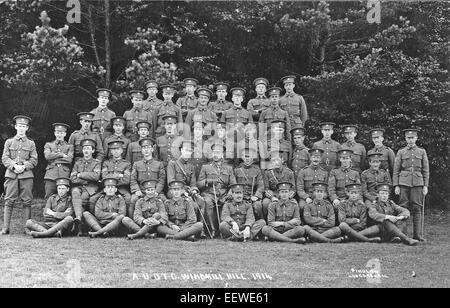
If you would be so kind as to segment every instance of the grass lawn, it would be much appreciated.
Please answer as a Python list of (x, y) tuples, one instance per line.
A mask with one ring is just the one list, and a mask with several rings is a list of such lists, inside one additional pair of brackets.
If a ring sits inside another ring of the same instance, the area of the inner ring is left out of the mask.
[[(230, 287), (265, 287), (269, 288), (292, 287), (450, 287), (450, 238), (448, 234), (450, 219), (448, 213), (440, 212), (428, 213), (425, 226), (428, 241), (426, 245), (411, 247), (401, 244), (368, 244), (362, 243), (297, 245), (293, 244), (256, 242), (238, 243), (219, 240), (208, 240), (195, 242), (167, 241), (163, 239), (127, 241), (123, 238), (95, 239), (83, 238), (43, 239), (37, 240), (22, 234), (22, 211), (14, 208), (12, 235), (0, 237), (0, 287), (183, 287)], [(33, 208), (33, 219), (42, 218), (41, 210), (42, 202), (37, 201)], [(381, 277), (367, 277), (367, 271), (378, 268)], [(0, 219), (3, 224), (3, 210)]]

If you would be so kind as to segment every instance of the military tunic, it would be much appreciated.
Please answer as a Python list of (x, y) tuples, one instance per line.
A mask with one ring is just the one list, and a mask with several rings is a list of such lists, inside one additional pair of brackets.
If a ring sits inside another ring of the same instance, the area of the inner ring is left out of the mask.
[(165, 132), (163, 116), (169, 115), (177, 117), (177, 123), (181, 123), (183, 122), (181, 109), (171, 101), (166, 101), (168, 102), (163, 102), (163, 103), (160, 108), (156, 110), (155, 115), (156, 120), (155, 127), (155, 136), (157, 137), (162, 136)]
[(200, 105), (198, 105), (198, 107), (192, 110), (189, 110), (187, 114), (185, 122), (188, 127), (191, 128), (195, 122), (203, 121), (207, 123), (207, 124), (204, 129), (204, 135), (210, 136), (211, 135), (211, 131), (213, 128), (213, 124), (217, 122), (217, 115), (210, 109), (206, 106), (204, 107)]
[(197, 218), (194, 209), (195, 208), (193, 200), (189, 198), (183, 198), (183, 197), (178, 200), (169, 199), (164, 202), (165, 209), (168, 217), (167, 227), (172, 228), (173, 225), (177, 225), (183, 231), (197, 223)]
[(394, 151), (390, 148), (384, 145), (380, 147), (375, 147), (369, 150), (367, 154), (368, 155), (372, 154), (373, 153), (379, 153), (382, 155), (380, 159), (381, 161), (380, 169), (383, 169), (392, 172), (394, 167), (395, 156)]
[(184, 119), (186, 119), (186, 117), (189, 111), (194, 110), (198, 105), (198, 98), (194, 95), (190, 96), (186, 95), (177, 99), (176, 104), (181, 110), (183, 118)]
[(180, 158), (178, 159), (169, 161), (167, 168), (167, 182), (168, 184), (174, 181), (181, 181), (183, 182), (192, 189), (197, 188), (197, 178), (195, 172), (194, 166), (190, 162)]
[[(70, 177), (71, 166), (73, 161), (73, 157), (74, 153), (73, 146), (68, 144), (66, 141), (56, 141), (46, 143), (44, 147), (44, 155), (48, 163), (46, 168), (46, 172), (44, 176), (45, 188), (45, 199), (49, 198), (53, 194), (55, 194), (57, 190), (55, 180), (56, 178), (65, 177)], [(65, 153), (66, 157), (63, 157)]]
[(102, 141), (106, 138), (106, 130), (107, 128), (110, 124), (110, 120), (116, 116), (115, 112), (114, 112), (108, 108), (102, 108), (98, 107), (90, 111), (94, 116), (92, 126), (92, 130), (97, 129), (99, 130), (99, 134)]
[(216, 114), (217, 118), (221, 118), (223, 113), (227, 110), (233, 107), (233, 103), (225, 100), (216, 100), (218, 101), (210, 102), (209, 104), (209, 108)]
[(127, 133), (126, 135), (132, 142), (138, 140), (139, 137), (137, 133), (138, 129), (136, 126), (137, 123), (142, 121), (147, 122), (151, 124), (149, 134), (152, 138), (154, 136), (155, 128), (154, 116), (153, 112), (149, 111), (145, 111), (144, 109), (138, 109), (134, 107), (123, 114), (123, 116), (126, 120), (126, 127)]
[(127, 160), (121, 159), (117, 160), (113, 158), (103, 162), (102, 171), (102, 179), (109, 178), (115, 178), (118, 182), (117, 186), (120, 190), (122, 188), (127, 190), (130, 184), (131, 170), (131, 164)]
[(233, 221), (237, 223), (240, 231), (244, 230), (246, 226), (251, 227), (255, 223), (255, 219), (252, 206), (249, 202), (244, 201), (240, 202), (230, 201), (231, 202), (226, 202), (223, 208), (222, 215), (222, 221), (230, 224), (230, 226)]
[(316, 182), (328, 183), (328, 173), (325, 169), (320, 166), (315, 166), (311, 165), (303, 169), (298, 173), (296, 182), (297, 188), (297, 193), (300, 199), (300, 207), (303, 208), (306, 203), (305, 199), (309, 198), (313, 199), (314, 188), (312, 184)]
[(76, 130), (70, 135), (68, 143), (74, 147), (74, 154), (76, 158), (83, 157), (82, 147), (81, 146), (81, 141), (85, 139), (91, 139), (96, 141), (96, 149), (95, 147), (96, 158), (100, 161), (104, 160), (105, 154), (102, 141), (98, 133), (81, 129), (82, 130)]
[(294, 174), (292, 170), (285, 166), (281, 166), (281, 168), (277, 169), (273, 169), (265, 170), (263, 176), (265, 187), (266, 197), (268, 192), (272, 194), (277, 197), (278, 196), (277, 187), (278, 182), (288, 182), (294, 184), (295, 180)]
[[(72, 216), (74, 212), (72, 204), (72, 198), (68, 195), (62, 198), (58, 194), (54, 194), (47, 199), (46, 205), (44, 209), (44, 215), (43, 213), (44, 220), (44, 224), (46, 228), (51, 228), (57, 223), (65, 218), (65, 217)], [(55, 214), (53, 217), (45, 213), (49, 209), (55, 212)]]
[(289, 116), (288, 112), (282, 109), (279, 106), (275, 107), (270, 106), (270, 107), (263, 111), (261, 113), (259, 120), (259, 122), (264, 123), (266, 123), (269, 127), (272, 121), (277, 120), (282, 120), (286, 122), (285, 131), (285, 135), (287, 140), (291, 140), (290, 132), (291, 128), (291, 125)]
[(391, 184), (391, 178), (387, 170), (383, 170), (385, 169), (375, 170), (371, 168), (370, 169), (363, 171), (361, 175), (362, 192), (365, 199), (371, 201), (375, 201), (377, 197), (377, 193), (376, 188), (378, 184), (383, 184), (387, 183)]
[(165, 134), (165, 135), (158, 137), (156, 141), (157, 149), (157, 153), (159, 160), (163, 162), (165, 168), (166, 168), (170, 160), (178, 159), (180, 155), (179, 146), (184, 137), (175, 135), (171, 135)]
[(360, 173), (361, 173), (361, 171), (365, 169), (366, 163), (366, 151), (365, 146), (361, 144), (356, 142), (348, 142), (348, 141), (342, 144), (341, 145), (341, 149), (352, 150), (353, 152), (352, 156), (351, 157), (352, 164), (352, 168), (356, 170)]
[(153, 159), (147, 160), (144, 159), (133, 164), (132, 168), (130, 184), (131, 192), (134, 194), (139, 191), (144, 192), (144, 189), (141, 184), (145, 180), (152, 180), (157, 181), (156, 190), (158, 194), (162, 193), (165, 185), (166, 179), (166, 172), (162, 162)]
[(88, 160), (81, 158), (75, 162), (70, 177), (72, 185), (76, 187), (81, 187), (85, 189), (89, 194), (91, 196), (96, 193), (99, 187), (98, 181), (99, 181), (101, 173), (101, 162), (97, 159), (92, 158)]
[[(388, 232), (384, 226), (384, 222), (386, 221), (386, 215), (391, 215), (396, 217), (401, 216), (408, 218), (410, 217), (410, 211), (407, 209), (396, 204), (391, 200), (384, 202), (377, 199), (376, 202), (368, 204), (369, 225), (377, 225), (380, 229), (381, 236), (383, 240), (387, 240), (393, 236)], [(402, 229), (406, 221), (398, 221), (394, 224), (400, 229)]]
[[(32, 193), (34, 176), (32, 169), (38, 164), (38, 156), (34, 142), (26, 137), (27, 136), (21, 137), (17, 136), (6, 140), (3, 150), (2, 159), (2, 164), (6, 167), (4, 187), (5, 187), (5, 206), (12, 207), (19, 195), (23, 203), (24, 207), (30, 207), (33, 197)], [(23, 173), (17, 174), (13, 171), (15, 164), (20, 165), (24, 165), (25, 169)]]
[(328, 182), (328, 193), (329, 197), (332, 202), (337, 199), (342, 200), (347, 199), (346, 189), (346, 185), (351, 184), (361, 184), (359, 173), (355, 170), (348, 168), (339, 167), (341, 168), (334, 169), (330, 172)]
[(103, 147), (105, 150), (106, 158), (109, 158), (110, 154), (109, 148), (108, 147), (108, 143), (110, 142), (119, 141), (123, 142), (123, 150), (122, 157), (125, 158), (127, 153), (128, 147), (130, 144), (131, 140), (124, 135), (118, 135), (114, 134), (110, 136), (109, 136), (104, 139)]
[(315, 199), (312, 203), (306, 204), (304, 210), (304, 222), (315, 230), (321, 233), (326, 231), (335, 226), (335, 215), (333, 207), (329, 201), (323, 200), (319, 200)]
[(126, 208), (125, 201), (123, 197), (119, 195), (108, 196), (103, 194), (98, 200), (95, 206), (95, 217), (99, 222), (102, 226), (106, 225), (114, 220), (114, 213), (125, 216), (126, 214)]
[[(348, 199), (340, 203), (338, 209), (338, 214), (339, 222), (348, 224), (351, 228), (357, 231), (363, 231), (367, 226), (367, 208), (363, 201), (358, 199), (359, 200), (353, 201)], [(359, 224), (357, 221), (358, 218)]]
[(305, 123), (308, 118), (308, 114), (306, 104), (302, 96), (295, 93), (287, 93), (280, 98), (279, 104), (282, 109), (288, 112), (290, 120), (291, 127), (299, 125), (303, 127)]
[[(218, 163), (212, 162), (208, 164), (203, 166), (200, 172), (197, 185), (198, 185), (199, 189), (203, 191), (203, 194), (214, 195), (214, 187), (218, 199), (226, 194), (228, 189), (228, 186), (232, 184), (236, 184), (236, 179), (232, 167), (222, 162)], [(213, 181), (216, 181), (214, 185), (213, 186)]]
[(222, 113), (221, 120), (223, 122), (227, 123), (227, 125), (233, 124), (244, 123), (253, 123), (253, 119), (251, 113), (247, 110), (242, 107), (243, 106), (239, 107), (232, 106), (232, 107)]
[(191, 162), (194, 167), (195, 173), (196, 178), (198, 179), (202, 166), (207, 164), (208, 163), (208, 159), (206, 155), (207, 151), (205, 148), (206, 144), (206, 137), (202, 137), (204, 138), (198, 139), (193, 138), (194, 146), (195, 144), (194, 150), (192, 156), (189, 161)]
[(142, 227), (143, 225), (143, 221), (152, 217), (154, 214), (159, 213), (161, 216), (160, 220), (163, 224), (167, 224), (168, 219), (164, 203), (161, 199), (155, 198), (150, 198), (146, 196), (139, 199), (136, 204), (133, 219), (135, 223)]
[(293, 170), (296, 177), (300, 170), (301, 170), (309, 165), (310, 161), (309, 149), (307, 147), (303, 146), (296, 146), (290, 153), (290, 155), (289, 160), (287, 165)]
[[(279, 200), (270, 204), (268, 211), (268, 216), (267, 221), (268, 225), (280, 233), (283, 233), (301, 225), (300, 215), (299, 211), (299, 207), (296, 201), (292, 199), (288, 200)], [(274, 227), (273, 224), (275, 222), (284, 222), (283, 226)]]
[(322, 157), (321, 166), (329, 172), (338, 166), (338, 151), (341, 150), (341, 145), (337, 142), (331, 139), (327, 140), (323, 139), (319, 141), (314, 143), (313, 148), (316, 149), (321, 149), (325, 152), (322, 155)]
[(270, 107), (270, 100), (264, 95), (260, 96), (258, 96), (254, 98), (249, 100), (247, 104), (247, 109), (252, 115), (254, 121), (259, 121), (260, 116), (263, 111)]
[(254, 165), (248, 166), (241, 164), (235, 171), (236, 183), (244, 185), (244, 198), (249, 201), (252, 196), (256, 196), (257, 198), (262, 199), (264, 190), (264, 182), (262, 172), (260, 168)]
[(163, 102), (163, 101), (159, 99), (155, 96), (156, 97), (148, 97), (143, 103), (143, 109), (148, 112), (152, 112), (152, 114), (154, 114), (156, 110), (160, 108), (162, 106)]
[(127, 149), (126, 157), (125, 157), (127, 161), (129, 161), (131, 164), (132, 165), (136, 162), (137, 162), (143, 159), (142, 148), (139, 143), (139, 141), (134, 141), (136, 142), (131, 142)]

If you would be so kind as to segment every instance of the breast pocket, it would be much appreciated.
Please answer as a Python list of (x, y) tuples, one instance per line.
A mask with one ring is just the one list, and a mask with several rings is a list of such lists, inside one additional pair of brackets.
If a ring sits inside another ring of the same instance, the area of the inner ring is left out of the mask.
[(406, 153), (402, 155), (401, 160), (401, 164), (402, 168), (410, 168), (411, 166), (411, 155), (410, 153)]
[(30, 157), (32, 150), (32, 149), (31, 145), (27, 144), (24, 144), (21, 149), (19, 148), (20, 153), (18, 152), (19, 157), (26, 160), (27, 159)]
[(350, 174), (348, 177), (348, 183), (345, 184), (352, 184), (357, 182), (357, 178), (356, 174)]

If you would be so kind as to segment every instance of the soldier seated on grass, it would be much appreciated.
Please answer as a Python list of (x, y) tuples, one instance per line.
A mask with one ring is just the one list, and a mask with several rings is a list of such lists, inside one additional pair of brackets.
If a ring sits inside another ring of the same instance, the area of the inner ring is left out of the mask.
[(244, 185), (240, 184), (234, 184), (230, 186), (232, 193), (233, 200), (225, 203), (222, 212), (222, 221), (219, 227), (220, 231), (225, 238), (230, 238), (231, 240), (242, 241), (246, 242), (246, 241), (255, 239), (259, 236), (262, 236), (261, 230), (267, 223), (262, 219), (255, 221), (252, 204), (244, 200)]
[(389, 199), (390, 190), (391, 186), (388, 184), (381, 184), (377, 186), (378, 196), (376, 202), (369, 205), (368, 215), (374, 225), (360, 233), (366, 237), (375, 236), (381, 236), (382, 241), (390, 241), (396, 243), (402, 242), (407, 245), (417, 245), (420, 241), (410, 238), (401, 231), (403, 227), (402, 224), (404, 224), (411, 214), (408, 209), (399, 206)]
[(367, 208), (361, 198), (361, 184), (350, 184), (346, 186), (348, 199), (340, 203), (338, 209), (339, 227), (343, 233), (351, 239), (361, 242), (380, 242), (381, 240), (379, 237), (369, 238), (360, 233), (367, 228)]
[(122, 224), (122, 221), (126, 214), (126, 210), (125, 199), (120, 195), (116, 194), (118, 181), (113, 178), (107, 178), (103, 180), (104, 190), (104, 194), (98, 200), (95, 206), (95, 216), (86, 210), (83, 214), (83, 217), (88, 227), (93, 231), (89, 233), (89, 237), (94, 238), (101, 236), (106, 237), (116, 234)]
[(35, 238), (60, 237), (70, 234), (73, 224), (73, 213), (72, 200), (69, 194), (70, 186), (70, 179), (66, 178), (57, 178), (55, 181), (57, 188), (57, 194), (54, 194), (47, 199), (46, 205), (43, 211), (44, 220), (43, 222), (39, 222), (29, 219), (26, 223), (26, 227), (31, 231), (31, 235)]
[(158, 234), (165, 236), (167, 239), (171, 239), (195, 241), (195, 236), (200, 234), (203, 229), (203, 223), (197, 221), (194, 202), (191, 197), (185, 197), (184, 183), (180, 181), (173, 181), (168, 185), (171, 191), (172, 197), (164, 202), (166, 212), (168, 216), (167, 224), (159, 225), (157, 229)]
[(306, 204), (304, 210), (305, 230), (308, 235), (310, 241), (322, 243), (340, 243), (345, 239), (341, 236), (341, 232), (340, 228), (335, 226), (335, 215), (333, 207), (330, 202), (324, 199), (327, 189), (327, 183), (313, 183), (314, 191), (314, 199), (312, 203)]
[(141, 238), (143, 237), (156, 238), (156, 227), (167, 223), (168, 219), (164, 204), (156, 192), (157, 181), (147, 180), (142, 183), (142, 185), (145, 191), (145, 196), (139, 199), (136, 204), (133, 219), (126, 217), (121, 222), (132, 232), (126, 236), (130, 240)]
[(299, 206), (296, 200), (289, 198), (291, 190), (293, 185), (288, 182), (282, 182), (277, 185), (280, 199), (270, 204), (268, 212), (268, 226), (263, 226), (262, 233), (269, 239), (282, 242), (288, 242), (304, 244), (306, 241), (304, 237), (305, 233), (305, 229), (301, 225)]

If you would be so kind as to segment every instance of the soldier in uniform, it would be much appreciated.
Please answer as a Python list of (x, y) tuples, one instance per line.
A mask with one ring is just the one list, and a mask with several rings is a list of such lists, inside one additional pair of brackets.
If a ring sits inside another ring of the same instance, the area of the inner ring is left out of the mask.
[(366, 202), (367, 207), (371, 202), (376, 202), (377, 193), (376, 188), (378, 184), (387, 183), (391, 184), (391, 178), (388, 171), (380, 169), (382, 153), (372, 153), (368, 155), (370, 168), (362, 172), (361, 176), (361, 180), (363, 196)]
[(158, 88), (158, 83), (153, 80), (149, 80), (145, 83), (147, 95), (147, 99), (143, 102), (143, 109), (148, 112), (150, 112), (153, 114), (162, 106), (163, 102), (163, 101), (157, 98)]
[(70, 177), (70, 171), (73, 160), (74, 152), (73, 146), (64, 140), (67, 133), (68, 125), (63, 123), (53, 123), (55, 140), (51, 142), (46, 143), (44, 147), (44, 156), (48, 163), (46, 168), (46, 172), (44, 176), (45, 194), (45, 199), (47, 199), (57, 191), (55, 181), (56, 178), (66, 177)]
[(166, 200), (164, 193), (163, 193), (166, 181), (166, 172), (164, 168), (163, 163), (153, 158), (154, 144), (154, 140), (150, 138), (145, 138), (140, 140), (140, 145), (142, 149), (143, 160), (134, 163), (132, 167), (130, 185), (132, 196), (128, 214), (130, 218), (133, 217), (136, 201), (144, 195), (142, 184), (144, 180), (152, 180), (157, 181), (156, 189), (159, 199)]
[(24, 215), (25, 221), (31, 218), (31, 204), (33, 197), (32, 193), (34, 176), (32, 169), (37, 165), (38, 157), (34, 141), (27, 138), (26, 133), (29, 129), (30, 117), (20, 115), (14, 117), (16, 133), (14, 137), (7, 139), (4, 145), (2, 157), (2, 162), (6, 169), (4, 187), (5, 188), (3, 226), (1, 234), (5, 235), (10, 233), (10, 224), (14, 205), (19, 196), (24, 209)]
[(280, 108), (279, 102), (280, 92), (281, 94), (281, 89), (277, 87), (273, 87), (268, 90), (270, 101), (270, 106), (266, 110), (262, 111), (258, 122), (265, 123), (269, 126), (273, 121), (278, 120), (284, 121), (285, 125), (285, 131), (286, 139), (290, 141), (291, 137), (289, 134), (291, 127), (290, 120), (288, 112)]
[(95, 215), (87, 211), (83, 212), (83, 217), (90, 230), (94, 230), (89, 232), (89, 237), (94, 238), (101, 236), (104, 237), (108, 237), (117, 233), (122, 224), (122, 221), (126, 214), (126, 207), (124, 198), (120, 195), (116, 195), (117, 189), (117, 180), (113, 178), (103, 178), (104, 192), (95, 204)]
[(74, 152), (75, 160), (84, 156), (82, 150), (81, 141), (85, 139), (90, 139), (95, 141), (96, 145), (95, 152), (93, 156), (101, 162), (104, 159), (105, 155), (101, 139), (98, 133), (91, 131), (91, 126), (95, 115), (91, 113), (85, 112), (81, 112), (76, 115), (80, 118), (81, 129), (73, 132), (69, 138), (68, 143), (73, 146)]
[(182, 123), (182, 112), (180, 108), (175, 104), (174, 104), (172, 100), (175, 92), (175, 87), (172, 85), (163, 85), (161, 87), (163, 91), (163, 95), (164, 101), (160, 108), (156, 111), (155, 116), (156, 117), (155, 124), (155, 135), (157, 139), (159, 137), (165, 134), (164, 127), (164, 117), (169, 115), (177, 118), (176, 123)]
[(324, 150), (318, 149), (310, 149), (309, 152), (311, 160), (311, 164), (299, 171), (299, 172), (296, 178), (297, 193), (299, 200), (299, 205), (301, 217), (303, 218), (303, 212), (306, 205), (313, 202), (313, 196), (314, 190), (313, 183), (319, 182), (326, 183), (328, 182), (328, 173), (325, 169), (320, 166), (321, 158)]
[(222, 144), (213, 143), (211, 147), (212, 155), (212, 162), (203, 166), (200, 172), (197, 185), (206, 204), (206, 208), (208, 223), (211, 227), (213, 237), (219, 237), (218, 229), (221, 209), (227, 197), (228, 186), (236, 183), (236, 179), (232, 167), (224, 163), (223, 155), (226, 149)]
[(264, 148), (264, 143), (260, 140), (258, 138), (258, 133), (257, 124), (253, 122), (249, 123), (246, 123), (244, 127), (244, 133), (243, 148), (248, 148), (252, 149), (256, 152), (256, 156), (254, 159), (254, 163), (257, 165), (261, 167), (261, 156), (263, 156), (266, 152)]
[(262, 169), (264, 170), (268, 168), (267, 162), (270, 158), (270, 153), (273, 151), (279, 151), (282, 155), (283, 163), (287, 164), (291, 156), (292, 148), (291, 141), (284, 138), (285, 134), (285, 130), (286, 122), (282, 120), (273, 120), (270, 124), (270, 131), (264, 136), (262, 141), (263, 145), (265, 151), (262, 156), (261, 165)]
[(368, 210), (361, 198), (361, 184), (350, 184), (346, 186), (348, 199), (340, 203), (338, 210), (339, 227), (342, 233), (349, 237), (351, 239), (361, 242), (375, 242), (377, 243), (381, 241), (380, 237), (369, 238), (360, 233), (367, 228), (367, 212)]
[(152, 111), (147, 111), (143, 109), (143, 102), (147, 93), (139, 90), (130, 90), (131, 101), (133, 105), (131, 109), (124, 112), (123, 116), (126, 120), (126, 126), (127, 136), (131, 142), (137, 141), (139, 138), (137, 131), (137, 123), (144, 121), (150, 123), (150, 127), (153, 131), (150, 131), (150, 136), (154, 138), (154, 115)]
[(247, 109), (252, 114), (254, 122), (258, 122), (262, 111), (266, 110), (270, 105), (269, 99), (265, 95), (269, 81), (265, 78), (259, 77), (261, 78), (256, 78), (253, 82), (257, 96), (249, 101), (247, 105)]
[(253, 240), (262, 235), (261, 231), (264, 226), (266, 226), (266, 222), (262, 219), (255, 221), (255, 219), (252, 205), (244, 199), (244, 185), (238, 184), (234, 184), (229, 186), (231, 188), (233, 200), (225, 203), (222, 212), (222, 219), (220, 225), (220, 231), (225, 238), (231, 238), (231, 240), (242, 240), (245, 242), (249, 240)]
[(227, 130), (226, 123), (218, 120), (214, 127), (213, 136), (206, 141), (204, 148), (206, 155), (208, 160), (212, 160), (212, 154), (210, 150), (212, 145), (216, 144), (223, 145), (226, 149), (224, 156), (224, 162), (231, 166), (234, 164), (235, 157), (234, 152), (234, 139), (228, 134)]
[(194, 167), (196, 178), (198, 179), (202, 166), (208, 163), (207, 154), (208, 151), (207, 146), (208, 146), (207, 142), (207, 137), (205, 137), (203, 133), (207, 123), (201, 121), (197, 121), (193, 123), (193, 133), (192, 140), (194, 144), (193, 155), (190, 161)]
[(185, 88), (186, 95), (177, 99), (176, 104), (181, 110), (182, 113), (183, 123), (186, 119), (186, 117), (189, 111), (193, 110), (197, 107), (198, 103), (198, 99), (195, 95), (195, 92), (197, 88), (198, 82), (198, 80), (194, 78), (185, 78), (183, 81)]
[(163, 117), (165, 130), (165, 135), (161, 136), (156, 139), (157, 152), (157, 156), (161, 162), (163, 162), (165, 168), (166, 168), (170, 160), (177, 159), (179, 158), (179, 152), (178, 150), (184, 137), (178, 135), (177, 124), (177, 117), (171, 115), (167, 115)]
[(380, 168), (385, 170), (392, 174), (394, 166), (395, 156), (394, 151), (390, 148), (384, 145), (383, 146), (384, 136), (384, 129), (380, 128), (376, 128), (371, 130), (370, 132), (372, 140), (375, 146), (368, 151), (368, 155), (374, 153), (381, 153), (381, 164)]
[(115, 141), (119, 141), (122, 142), (123, 149), (123, 153), (122, 155), (124, 159), (128, 149), (128, 147), (130, 144), (130, 140), (125, 136), (124, 131), (126, 124), (126, 119), (123, 117), (115, 117), (111, 119), (111, 126), (113, 129), (113, 134), (105, 138), (103, 143), (103, 147), (105, 150), (106, 158), (109, 158), (110, 155), (108, 147), (109, 142)]
[(81, 145), (83, 153), (83, 157), (75, 162), (70, 177), (72, 184), (72, 191), (71, 189), (72, 200), (75, 216), (74, 223), (79, 236), (83, 234), (82, 224), (83, 211), (88, 210), (92, 213), (94, 213), (95, 206), (95, 202), (98, 198), (97, 191), (100, 189), (98, 184), (101, 173), (101, 163), (98, 159), (94, 159), (92, 156), (96, 148), (96, 144), (95, 140), (89, 139), (85, 139), (81, 141)]
[(139, 136), (139, 140), (134, 142), (131, 142), (127, 149), (126, 160), (127, 160), (133, 165), (134, 163), (143, 159), (142, 148), (141, 150), (140, 142), (141, 140), (149, 137), (151, 124), (149, 122), (143, 121), (144, 122), (139, 122), (136, 124), (137, 130), (137, 132)]
[(232, 102), (226, 100), (227, 92), (229, 86), (230, 85), (224, 82), (219, 82), (214, 85), (214, 87), (216, 91), (217, 100), (209, 104), (210, 109), (216, 114), (217, 118), (217, 119), (221, 119), (223, 112), (229, 109), (233, 106)]
[(145, 191), (145, 196), (141, 198), (137, 201), (134, 214), (133, 219), (128, 217), (123, 218), (122, 223), (132, 232), (126, 236), (130, 240), (141, 238), (149, 235), (150, 238), (156, 238), (156, 227), (167, 223), (168, 219), (164, 204), (162, 200), (158, 198), (156, 190), (157, 181), (147, 180), (142, 183), (142, 185)]
[(290, 119), (290, 125), (293, 127), (298, 125), (304, 127), (308, 117), (307, 107), (304, 98), (300, 95), (294, 92), (295, 84), (295, 76), (291, 75), (282, 78), (283, 85), (286, 91), (285, 95), (280, 98), (280, 107), (284, 110), (288, 112)]
[(198, 98), (198, 104), (196, 108), (188, 111), (185, 122), (186, 126), (185, 129), (192, 127), (194, 122), (205, 122), (206, 126), (203, 133), (207, 136), (211, 136), (211, 131), (215, 122), (217, 122), (217, 116), (208, 106), (209, 101), (212, 93), (209, 89), (205, 88), (200, 88), (197, 90)]
[(351, 169), (351, 160), (352, 150), (339, 150), (338, 152), (340, 159), (341, 166), (338, 168), (332, 170), (329, 174), (328, 183), (328, 187), (329, 197), (336, 211), (341, 201), (344, 201), (347, 197), (345, 187), (349, 184), (361, 184), (359, 173), (355, 170)]
[(203, 224), (196, 221), (196, 217), (194, 209), (194, 201), (189, 197), (183, 197), (184, 189), (184, 183), (180, 181), (172, 181), (169, 185), (173, 198), (167, 199), (164, 203), (166, 212), (168, 217), (167, 225), (160, 225), (156, 228), (158, 233), (166, 237), (166, 239), (189, 240), (194, 241), (196, 235), (200, 233), (203, 229)]
[[(277, 201), (279, 198), (277, 191), (277, 187), (278, 183), (283, 182), (295, 183), (295, 179), (293, 171), (283, 164), (283, 160), (280, 151), (272, 151), (270, 165), (269, 169), (264, 170), (263, 176), (265, 188), (265, 197), (262, 204), (262, 211), (256, 211), (256, 216), (262, 218), (267, 218), (268, 211), (269, 205), (273, 202)], [(290, 194), (290, 198), (293, 198), (295, 194), (295, 190), (291, 190)]]
[(242, 150), (241, 155), (243, 161), (238, 168), (235, 169), (235, 175), (237, 183), (243, 185), (244, 189), (244, 200), (252, 205), (255, 212), (260, 213), (262, 212), (262, 203), (264, 188), (264, 183), (262, 171), (259, 167), (254, 164), (255, 159), (257, 154), (256, 150), (252, 148), (246, 148)]
[(130, 209), (131, 196), (129, 188), (131, 175), (131, 164), (126, 160), (122, 158), (123, 148), (123, 142), (119, 141), (111, 141), (108, 145), (109, 150), (112, 156), (109, 160), (103, 162), (102, 169), (102, 178), (113, 178), (117, 180), (117, 190), (120, 195), (124, 198), (127, 209)]
[(395, 187), (395, 194), (400, 196), (399, 205), (410, 210), (413, 217), (413, 238), (420, 241), (425, 241), (423, 234), (423, 230), (421, 226), (423, 222), (425, 196), (427, 195), (429, 182), (429, 163), (426, 150), (417, 146), (416, 144), (418, 137), (418, 129), (411, 128), (403, 130), (407, 142), (407, 146), (399, 150), (395, 158), (393, 177), (393, 184)]
[(268, 215), (267, 226), (263, 227), (262, 232), (268, 239), (283, 242), (299, 243), (304, 244), (306, 241), (304, 237), (305, 233), (305, 229), (301, 225), (299, 206), (295, 200), (289, 198), (290, 192), (292, 189), (292, 183), (286, 182), (279, 182), (277, 187), (280, 199), (270, 204), (268, 211)]
[(47, 200), (46, 205), (43, 211), (44, 222), (39, 222), (29, 219), (26, 223), (26, 227), (31, 231), (31, 235), (35, 238), (54, 237), (62, 237), (64, 235), (70, 234), (73, 224), (73, 210), (71, 198), (69, 194), (70, 188), (70, 180), (67, 178), (57, 178), (55, 181), (57, 188), (57, 193), (50, 196)]
[(98, 107), (90, 111), (94, 116), (93, 120), (92, 129), (98, 129), (100, 138), (103, 142), (107, 135), (107, 128), (109, 125), (112, 118), (116, 116), (115, 112), (108, 108), (107, 106), (110, 101), (111, 96), (112, 92), (108, 89), (99, 88), (96, 92), (98, 97), (97, 99), (98, 103)]
[(305, 132), (303, 127), (298, 126), (291, 129), (291, 133), (294, 146), (293, 150), (291, 151), (288, 163), (288, 167), (293, 170), (296, 178), (299, 172), (299, 171), (308, 166), (310, 163), (309, 149), (304, 145)]
[(366, 150), (364, 146), (360, 143), (355, 142), (355, 138), (357, 134), (357, 129), (356, 125), (344, 125), (343, 128), (344, 135), (347, 141), (341, 144), (341, 149), (348, 149), (354, 151), (351, 158), (352, 162), (352, 168), (361, 173), (362, 170), (365, 170), (366, 160)]
[(402, 242), (410, 246), (419, 244), (419, 240), (410, 238), (402, 232), (403, 226), (402, 226), (409, 217), (410, 213), (406, 208), (396, 205), (393, 201), (389, 199), (390, 188), (390, 184), (379, 184), (377, 188), (378, 194), (377, 200), (369, 205), (368, 215), (371, 221), (374, 225), (363, 231), (362, 234), (368, 237), (371, 236), (381, 236), (383, 241), (390, 241), (396, 243)]
[(338, 142), (331, 139), (332, 134), (334, 133), (333, 129), (336, 123), (328, 122), (319, 123), (323, 137), (320, 141), (318, 141), (313, 144), (313, 148), (318, 148), (324, 151), (324, 155), (322, 155), (322, 159), (321, 166), (329, 172), (334, 168), (338, 167), (338, 152), (341, 148), (341, 146)]
[(341, 243), (345, 239), (341, 236), (341, 232), (340, 228), (335, 226), (335, 212), (330, 202), (324, 199), (327, 189), (327, 183), (313, 183), (314, 191), (314, 199), (312, 203), (308, 203), (305, 205), (304, 212), (305, 231), (308, 235), (310, 241), (322, 243)]

